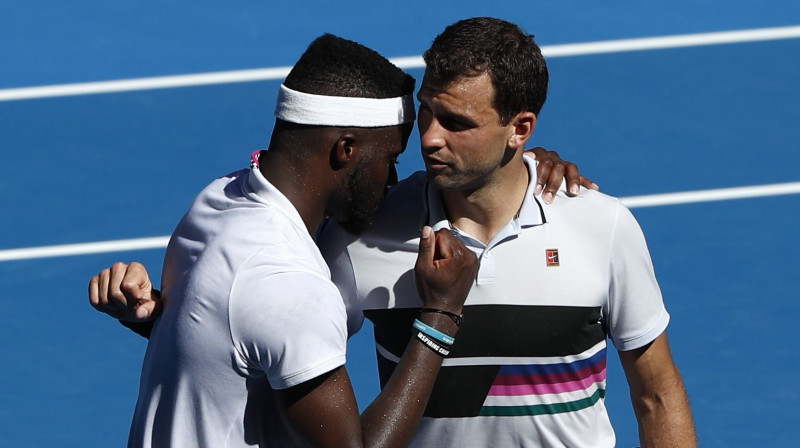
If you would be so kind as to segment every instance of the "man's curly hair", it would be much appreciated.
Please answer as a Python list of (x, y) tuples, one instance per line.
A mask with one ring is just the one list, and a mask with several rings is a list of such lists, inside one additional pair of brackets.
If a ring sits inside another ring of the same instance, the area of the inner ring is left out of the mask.
[(375, 98), (391, 98), (413, 93), (415, 80), (380, 54), (358, 43), (329, 34), (324, 34), (312, 42), (285, 79), (284, 84), (290, 89), (312, 94), (335, 96)]

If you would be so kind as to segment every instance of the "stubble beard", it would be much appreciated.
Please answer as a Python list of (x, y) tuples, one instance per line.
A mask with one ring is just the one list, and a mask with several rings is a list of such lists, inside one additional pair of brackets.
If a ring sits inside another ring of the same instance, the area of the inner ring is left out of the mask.
[(365, 171), (363, 167), (359, 166), (354, 169), (349, 178), (348, 185), (348, 214), (346, 220), (339, 223), (343, 229), (352, 234), (359, 235), (371, 227), (372, 223), (372, 218), (379, 206), (384, 192), (370, 186), (366, 179)]
[(477, 171), (472, 171), (468, 172), (460, 171), (460, 172), (449, 174), (432, 174), (428, 171), (428, 182), (437, 189), (443, 191), (459, 191), (472, 192), (477, 190), (486, 185), (487, 175)]

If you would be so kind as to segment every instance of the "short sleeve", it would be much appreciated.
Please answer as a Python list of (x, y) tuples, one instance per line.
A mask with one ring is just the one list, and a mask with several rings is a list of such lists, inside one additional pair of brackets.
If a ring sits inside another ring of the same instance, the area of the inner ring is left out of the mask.
[(637, 349), (655, 340), (667, 328), (669, 316), (664, 306), (662, 297), (644, 235), (637, 221), (627, 208), (618, 202), (616, 222), (611, 238), (609, 302), (605, 311), (609, 334), (616, 348), (622, 351)]
[(283, 389), (300, 384), (345, 364), (347, 338), (345, 308), (337, 289), (327, 278), (313, 272), (293, 271), (266, 274), (257, 267), (244, 270), (238, 275), (231, 294), (229, 314), (232, 341), (236, 347), (239, 367), (246, 371), (259, 370), (265, 373), (271, 386), (275, 389)]

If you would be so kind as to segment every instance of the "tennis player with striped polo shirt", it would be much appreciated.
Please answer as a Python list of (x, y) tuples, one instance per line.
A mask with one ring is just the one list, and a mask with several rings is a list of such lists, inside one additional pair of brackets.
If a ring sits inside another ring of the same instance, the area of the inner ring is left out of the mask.
[(410, 335), (403, 332), (422, 311), (409, 266), (415, 256), (418, 228), (449, 229), (480, 258), (480, 269), (466, 302), (458, 339), (450, 346), (412, 447), (614, 447), (615, 435), (605, 407), (607, 338), (615, 344), (626, 372), (639, 425), (642, 446), (696, 446), (690, 409), (680, 376), (671, 357), (665, 331), (669, 321), (642, 231), (629, 211), (616, 199), (588, 189), (575, 199), (551, 201), (537, 197), (535, 161), (522, 154), (546, 97), (548, 78), (545, 62), (532, 37), (508, 22), (484, 17), (457, 22), (438, 36), (424, 56), (427, 67), (418, 96), (420, 104), (418, 123), (426, 172), (416, 173), (392, 189), (380, 208), (370, 229), (357, 238), (329, 224), (318, 241), (336, 282), (348, 303), (350, 331), (356, 331), (365, 316), (373, 323), (382, 385), (391, 374)]

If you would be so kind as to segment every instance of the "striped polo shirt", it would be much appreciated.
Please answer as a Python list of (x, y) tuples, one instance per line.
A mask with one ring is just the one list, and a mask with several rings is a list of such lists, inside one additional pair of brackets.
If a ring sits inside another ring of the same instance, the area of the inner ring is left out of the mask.
[(668, 320), (643, 234), (630, 212), (616, 199), (589, 189), (576, 198), (567, 198), (563, 190), (550, 206), (532, 194), (536, 179), (535, 160), (525, 157), (531, 181), (519, 213), (487, 245), (449, 225), (438, 191), (427, 184), (424, 172), (416, 173), (392, 189), (377, 214), (372, 228), (357, 240), (334, 225), (325, 227), (318, 242), (347, 304), (350, 332), (358, 331), (365, 316), (373, 322), (381, 386), (388, 378), (411, 337), (411, 325), (421, 306), (413, 276), (421, 226), (430, 224), (434, 229), (451, 228), (455, 235), (480, 258), (480, 268), (464, 307), (464, 318), (449, 357), (444, 361), (422, 421), (411, 446), (506, 447), (614, 447), (615, 437), (605, 407), (607, 338), (621, 351), (645, 346), (665, 330)]

